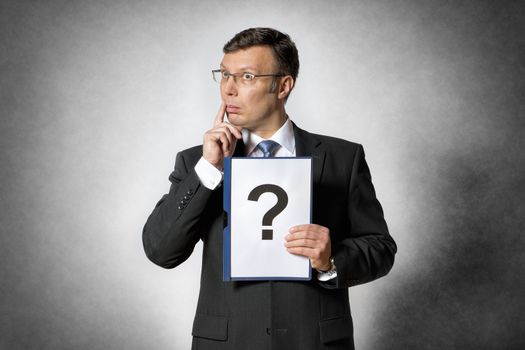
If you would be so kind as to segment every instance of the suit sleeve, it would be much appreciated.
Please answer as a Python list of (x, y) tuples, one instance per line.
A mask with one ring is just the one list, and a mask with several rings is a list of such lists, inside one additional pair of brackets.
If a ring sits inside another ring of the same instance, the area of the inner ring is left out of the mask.
[(144, 249), (147, 256), (153, 263), (165, 268), (174, 268), (186, 260), (191, 254), (200, 237), (199, 225), (202, 214), (211, 195), (212, 191), (201, 185), (193, 165), (187, 164), (183, 153), (178, 153), (176, 160), (175, 167), (169, 178), (171, 183), (170, 191), (161, 198), (150, 215), (144, 227), (142, 236)]
[(334, 242), (332, 248), (337, 270), (337, 279), (335, 283), (324, 285), (328, 288), (344, 288), (365, 283), (386, 275), (394, 264), (394, 257), (397, 250), (396, 244), (390, 235), (384, 217), (382, 208), (376, 197), (369, 169), (366, 162), (363, 147), (359, 145), (354, 158), (348, 190), (347, 211), (349, 226), (349, 231), (344, 234), (344, 238), (338, 242)]

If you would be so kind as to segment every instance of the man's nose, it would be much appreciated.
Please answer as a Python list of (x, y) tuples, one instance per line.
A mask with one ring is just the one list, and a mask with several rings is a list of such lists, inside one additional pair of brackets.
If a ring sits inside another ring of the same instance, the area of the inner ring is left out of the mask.
[(236, 95), (237, 93), (237, 86), (235, 80), (236, 78), (233, 76), (229, 76), (224, 84), (224, 91), (227, 95), (231, 96), (232, 95)]

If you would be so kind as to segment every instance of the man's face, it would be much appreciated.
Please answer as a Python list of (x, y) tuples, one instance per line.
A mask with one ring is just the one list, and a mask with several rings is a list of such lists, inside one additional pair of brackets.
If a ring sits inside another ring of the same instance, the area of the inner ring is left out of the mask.
[[(259, 134), (275, 128), (280, 121), (278, 94), (270, 90), (273, 77), (257, 77), (251, 82), (243, 82), (241, 77), (230, 77), (226, 80), (223, 80), (220, 86), (221, 97), (226, 106), (226, 111), (231, 124), (242, 127)], [(221, 65), (221, 69), (231, 73), (274, 74), (278, 73), (277, 66), (270, 47), (264, 46), (253, 46), (246, 49), (238, 50), (224, 55)]]

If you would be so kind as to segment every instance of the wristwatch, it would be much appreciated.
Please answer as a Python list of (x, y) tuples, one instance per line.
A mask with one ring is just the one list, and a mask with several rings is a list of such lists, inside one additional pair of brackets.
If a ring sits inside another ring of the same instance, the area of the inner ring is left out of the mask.
[(329, 258), (330, 266), (329, 270), (324, 271), (322, 270), (316, 270), (321, 273), (326, 273), (331, 272), (336, 270), (335, 262), (335, 258), (336, 257), (332, 256)]

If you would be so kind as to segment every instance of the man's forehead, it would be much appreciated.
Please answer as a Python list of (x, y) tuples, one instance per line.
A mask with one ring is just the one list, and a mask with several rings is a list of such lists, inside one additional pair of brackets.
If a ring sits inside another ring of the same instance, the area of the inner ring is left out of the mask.
[(221, 68), (228, 68), (228, 66), (232, 66), (234, 65), (238, 67), (239, 68), (258, 68), (259, 65), (258, 65), (253, 62), (249, 63), (250, 62), (243, 62), (235, 60), (226, 60), (226, 62), (223, 58), (223, 60), (220, 64)]
[(238, 69), (249, 69), (256, 70), (260, 69), (271, 68), (274, 66), (275, 62), (271, 48), (264, 46), (254, 46), (244, 49), (238, 50), (224, 54), (221, 64), (220, 64), (222, 68), (231, 69), (233, 68)]

